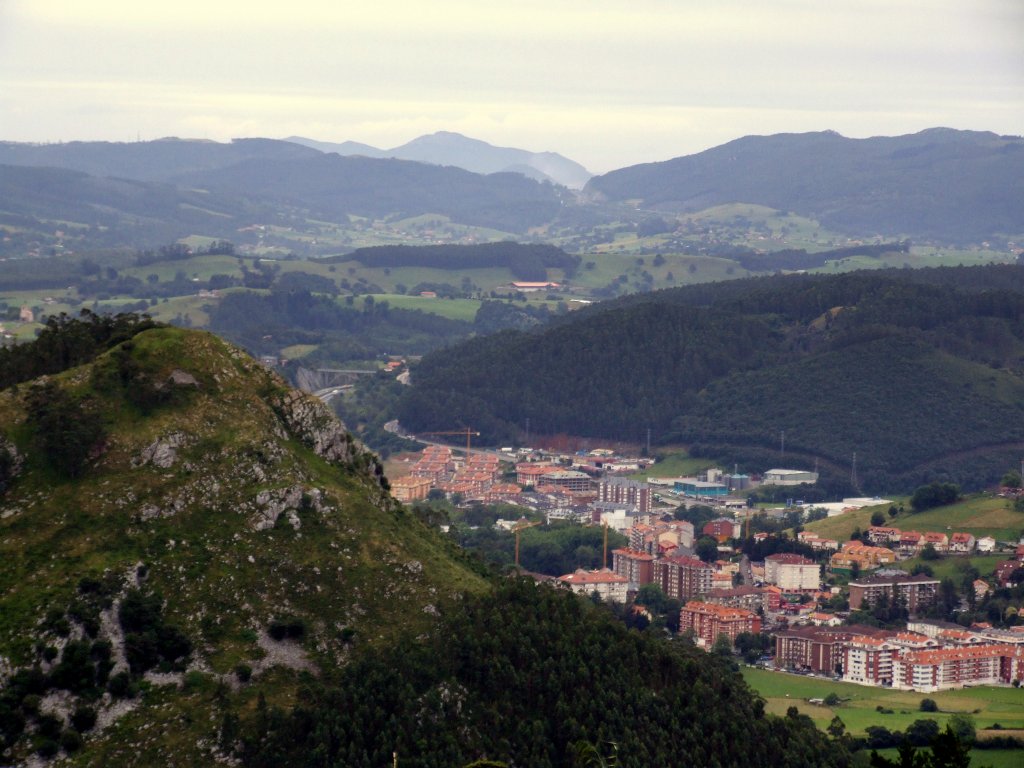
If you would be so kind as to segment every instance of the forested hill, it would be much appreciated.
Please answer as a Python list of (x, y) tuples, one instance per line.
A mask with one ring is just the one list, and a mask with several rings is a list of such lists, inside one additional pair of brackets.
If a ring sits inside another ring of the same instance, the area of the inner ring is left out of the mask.
[(1024, 233), (1024, 138), (938, 128), (907, 136), (848, 139), (832, 131), (745, 137), (697, 154), (617, 170), (590, 180), (585, 191), (613, 201), (642, 200), (645, 207), (673, 211), (694, 211), (731, 202), (755, 203), (817, 219), (828, 228), (850, 233), (874, 232), (889, 236), (905, 235), (963, 242), (998, 234), (1009, 235)]
[[(507, 332), (475, 340), (427, 356), (413, 373), (414, 386), (406, 393), (399, 412), (403, 425), (415, 431), (469, 425), (497, 443), (521, 438), (529, 418), (532, 435), (564, 433), (642, 442), (649, 428), (655, 441), (682, 441), (755, 472), (773, 464), (812, 466), (817, 460), (837, 488), (849, 480), (854, 452), (862, 492), (907, 489), (929, 478), (951, 478), (969, 487), (995, 479), (1024, 447), (1024, 267), (1000, 267), (858, 273), (836, 276), (781, 276), (690, 287), (635, 296), (576, 312), (534, 332)], [(786, 433), (784, 458), (779, 452), (782, 430)]]

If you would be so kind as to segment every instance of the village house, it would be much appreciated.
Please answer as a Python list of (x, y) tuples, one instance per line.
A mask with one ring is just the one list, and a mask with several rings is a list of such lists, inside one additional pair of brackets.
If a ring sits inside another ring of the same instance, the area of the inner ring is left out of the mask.
[(953, 554), (969, 554), (974, 551), (975, 543), (975, 538), (969, 533), (958, 532), (951, 535), (949, 551)]
[(561, 585), (567, 587), (577, 594), (588, 595), (596, 593), (604, 600), (609, 602), (626, 603), (628, 591), (628, 579), (608, 569), (594, 570), (577, 569), (574, 573), (560, 576), (558, 580)]

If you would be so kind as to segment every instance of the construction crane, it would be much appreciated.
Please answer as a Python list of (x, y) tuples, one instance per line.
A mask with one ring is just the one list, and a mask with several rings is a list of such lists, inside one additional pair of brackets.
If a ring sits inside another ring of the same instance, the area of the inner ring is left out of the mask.
[(515, 558), (514, 562), (517, 569), (519, 568), (520, 538), (520, 531), (543, 524), (543, 521), (529, 522), (524, 518), (521, 518), (511, 529), (515, 536)]
[(474, 431), (467, 427), (460, 430), (446, 431), (426, 432), (418, 433), (423, 436), (430, 435), (436, 436), (443, 435), (454, 435), (465, 436), (466, 440), (466, 451), (467, 461), (469, 456), (471, 443), (471, 436), (480, 436), (481, 432)]

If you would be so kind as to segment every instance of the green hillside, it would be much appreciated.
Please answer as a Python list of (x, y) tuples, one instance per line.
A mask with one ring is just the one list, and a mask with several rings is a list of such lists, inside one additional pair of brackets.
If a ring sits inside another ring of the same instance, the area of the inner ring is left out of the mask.
[[(49, 385), (25, 382), (0, 393), (0, 533), (0, 668), (21, 675), (0, 694), (0, 739), (14, 744), (14, 757), (45, 745), (47, 721), (26, 705), (24, 695), (40, 696), (60, 713), (85, 705), (99, 712), (101, 723), (123, 709), (130, 715), (87, 739), (91, 759), (107, 764), (202, 764), (209, 760), (209, 746), (201, 746), (226, 712), (246, 710), (260, 696), (284, 704), (292, 700), (302, 675), (331, 669), (356, 650), (432, 623), (431, 612), (460, 593), (485, 587), (458, 551), (391, 499), (375, 458), (352, 440), (324, 405), (294, 391), (246, 355), (209, 334), (155, 327), (100, 355), (94, 362), (48, 377)], [(155, 724), (155, 738), (140, 739), (142, 722)], [(125, 604), (140, 605), (134, 623), (125, 621)], [(178, 755), (167, 762), (171, 744)]]
[[(413, 373), (414, 386), (404, 394), (399, 419), (412, 431), (468, 425), (503, 444), (520, 436), (529, 418), (533, 435), (565, 433), (641, 442), (649, 428), (655, 441), (688, 443), (692, 454), (738, 463), (755, 472), (783, 462), (810, 468), (817, 462), (835, 492), (849, 492), (855, 452), (860, 491), (909, 490), (934, 478), (948, 478), (972, 488), (997, 479), (1024, 449), (1024, 298), (1021, 288), (1024, 267), (1002, 267), (885, 271), (828, 276), (800, 275), (731, 281), (630, 296), (568, 314), (539, 329), (481, 337), (427, 356)], [(781, 455), (781, 431), (786, 433), (785, 456)]]
[(1024, 161), (1024, 141), (1019, 137), (937, 128), (906, 136), (848, 139), (832, 131), (768, 136), (748, 136), (694, 155), (620, 169), (589, 180), (585, 191), (612, 201), (641, 200), (645, 208), (666, 211), (697, 211), (718, 205), (744, 202), (797, 213), (836, 231), (931, 238), (957, 242), (986, 239), (986, 234), (1016, 235), (1024, 231), (1024, 188), (1020, 179)]

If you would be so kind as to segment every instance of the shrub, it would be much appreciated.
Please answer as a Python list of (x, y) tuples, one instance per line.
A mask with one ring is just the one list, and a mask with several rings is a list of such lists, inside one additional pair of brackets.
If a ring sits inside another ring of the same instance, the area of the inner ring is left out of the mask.
[(60, 744), (66, 752), (71, 753), (75, 752), (81, 748), (83, 744), (83, 739), (79, 732), (73, 729), (66, 729), (61, 735), (60, 740)]
[(95, 726), (97, 719), (97, 713), (94, 708), (84, 705), (79, 705), (70, 716), (70, 721), (75, 730), (79, 732), (85, 732), (90, 730)]
[(932, 699), (928, 698), (923, 698), (920, 703), (919, 707), (920, 711), (925, 712), (938, 712), (938, 706), (936, 702)]
[(235, 666), (234, 670), (236, 677), (241, 683), (245, 683), (249, 682), (252, 676), (252, 668), (247, 664), (241, 663)]

